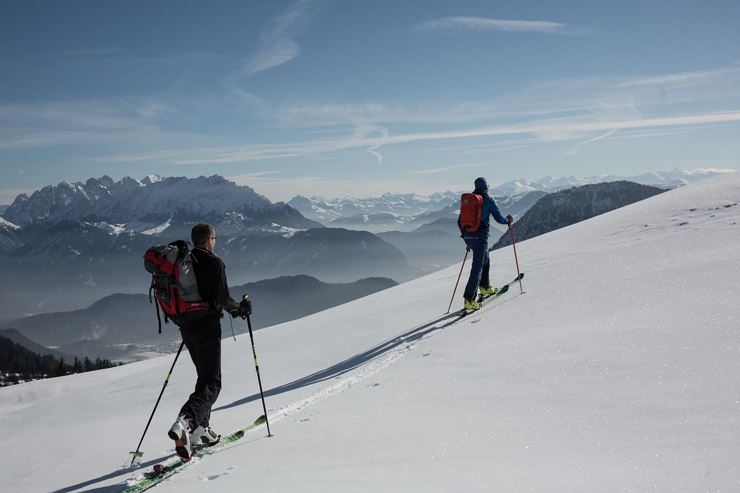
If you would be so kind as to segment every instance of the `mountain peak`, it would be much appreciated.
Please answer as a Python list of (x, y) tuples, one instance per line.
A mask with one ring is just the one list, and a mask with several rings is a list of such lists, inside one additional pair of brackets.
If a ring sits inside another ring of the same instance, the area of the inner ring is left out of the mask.
[(159, 175), (155, 175), (151, 174), (153, 175), (148, 175), (144, 177), (141, 181), (144, 185), (149, 185), (160, 182), (162, 179)]

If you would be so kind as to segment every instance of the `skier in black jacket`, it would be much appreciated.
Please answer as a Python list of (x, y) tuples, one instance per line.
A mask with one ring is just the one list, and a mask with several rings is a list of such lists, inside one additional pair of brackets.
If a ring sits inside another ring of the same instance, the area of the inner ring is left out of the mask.
[(233, 317), (250, 315), (252, 310), (251, 302), (247, 299), (238, 304), (230, 297), (223, 261), (213, 253), (216, 242), (215, 228), (208, 224), (198, 224), (192, 228), (191, 237), (194, 247), (192, 251), (194, 270), (201, 299), (209, 303), (209, 309), (203, 317), (180, 326), (181, 335), (196, 368), (197, 378), (195, 389), (181, 409), (177, 419), (168, 432), (169, 437), (174, 440), (177, 454), (184, 460), (189, 460), (193, 452), (193, 445), (211, 445), (220, 441), (220, 436), (210, 428), (210, 411), (221, 390), (221, 331), (220, 320), (224, 309)]

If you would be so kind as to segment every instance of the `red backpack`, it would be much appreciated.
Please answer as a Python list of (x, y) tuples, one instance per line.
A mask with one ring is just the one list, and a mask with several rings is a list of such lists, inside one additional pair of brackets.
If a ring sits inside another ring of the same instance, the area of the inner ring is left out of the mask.
[(461, 201), (459, 221), (462, 232), (473, 233), (479, 231), (481, 220), (482, 206), (484, 201), (483, 196), (472, 193), (464, 193), (461, 197)]
[(161, 334), (161, 320), (159, 310), (164, 311), (165, 323), (171, 320), (178, 325), (202, 318), (207, 312), (209, 308), (209, 303), (203, 301), (199, 293), (193, 265), (197, 261), (191, 253), (188, 243), (182, 240), (178, 240), (169, 244), (150, 247), (144, 255), (144, 261), (145, 269), (153, 275), (149, 295), (152, 303), (152, 293), (156, 302), (157, 317), (159, 322), (159, 330)]

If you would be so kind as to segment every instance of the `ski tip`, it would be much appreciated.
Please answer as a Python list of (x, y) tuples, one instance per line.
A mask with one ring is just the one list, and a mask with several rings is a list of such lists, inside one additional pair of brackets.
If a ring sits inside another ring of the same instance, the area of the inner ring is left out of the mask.
[(524, 273), (520, 273), (517, 277), (517, 280), (521, 280), (524, 276)]
[(266, 416), (264, 415), (262, 415), (255, 420), (255, 424), (261, 424), (266, 422), (267, 420)]

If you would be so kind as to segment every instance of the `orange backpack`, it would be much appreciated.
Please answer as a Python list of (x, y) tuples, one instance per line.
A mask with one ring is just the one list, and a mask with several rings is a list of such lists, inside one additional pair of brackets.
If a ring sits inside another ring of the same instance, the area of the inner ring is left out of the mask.
[(483, 196), (471, 193), (464, 193), (461, 197), (460, 215), (459, 218), (460, 226), (463, 232), (473, 233), (478, 231), (480, 227), (482, 206), (484, 201)]

